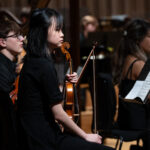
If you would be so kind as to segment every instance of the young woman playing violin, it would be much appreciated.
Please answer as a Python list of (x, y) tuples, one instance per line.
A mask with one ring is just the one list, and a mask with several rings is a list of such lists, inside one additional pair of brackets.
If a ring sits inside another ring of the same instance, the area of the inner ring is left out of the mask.
[[(62, 106), (63, 97), (60, 91), (58, 86), (58, 82), (56, 73), (51, 55), (52, 50), (57, 47), (60, 47), (62, 44), (64, 36), (62, 32), (62, 17), (54, 10), (47, 8), (42, 9), (38, 9), (34, 10), (31, 16), (29, 31), (27, 37), (28, 42), (26, 52), (27, 53), (25, 58), (23, 67), (20, 75), (18, 97), (19, 124), (21, 134), (19, 138), (20, 140), (21, 150), (25, 149), (32, 150), (85, 150), (105, 150), (113, 149), (108, 147), (101, 145), (101, 136), (94, 134), (89, 134), (85, 133), (82, 129), (75, 124), (73, 120), (69, 118), (67, 114), (64, 110)], [(77, 77), (76, 72), (72, 74), (67, 76), (68, 81), (75, 83), (77, 82)], [(62, 132), (57, 124), (60, 123), (69, 133)]]

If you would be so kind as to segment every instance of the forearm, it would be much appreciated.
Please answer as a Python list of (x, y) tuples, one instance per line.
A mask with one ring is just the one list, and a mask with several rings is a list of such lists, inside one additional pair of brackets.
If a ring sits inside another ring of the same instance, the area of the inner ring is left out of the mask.
[(86, 139), (86, 135), (87, 135), (82, 129), (75, 124), (73, 120), (69, 118), (67, 114), (63, 109), (61, 105), (62, 104), (57, 104), (59, 105), (56, 105), (52, 107), (52, 111), (56, 120), (61, 124), (65, 127), (63, 128), (65, 128), (71, 132), (79, 136), (84, 139)]

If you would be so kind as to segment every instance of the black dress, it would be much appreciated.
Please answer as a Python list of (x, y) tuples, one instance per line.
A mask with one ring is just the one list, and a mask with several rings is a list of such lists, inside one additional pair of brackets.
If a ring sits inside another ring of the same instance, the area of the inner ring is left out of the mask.
[[(130, 130), (145, 130), (147, 134), (146, 133), (144, 140), (143, 138), (144, 150), (149, 150), (150, 148), (150, 143), (149, 145), (150, 137), (150, 104), (140, 104), (129, 102), (122, 101), (121, 97), (119, 103), (119, 110), (118, 123), (120, 128)], [(129, 67), (129, 68), (125, 77), (121, 82), (119, 89), (119, 94), (123, 99), (127, 95), (134, 85), (134, 83), (137, 81), (131, 79), (132, 73), (132, 69), (135, 62), (139, 60), (137, 59), (133, 61)], [(128, 77), (129, 74), (129, 79)]]
[[(129, 68), (126, 75), (125, 74), (125, 78), (121, 81), (121, 83), (119, 87), (119, 93), (123, 98), (127, 95), (134, 85), (136, 81), (131, 79), (132, 73), (132, 69), (135, 62), (139, 60), (137, 59), (133, 61), (129, 67)], [(129, 74), (129, 79), (128, 77)]]
[(68, 133), (62, 133), (59, 127), (55, 121), (49, 106), (62, 101), (63, 98), (58, 86), (58, 82), (55, 69), (52, 61), (50, 58), (38, 57), (34, 56), (30, 56), (25, 58), (24, 65), (21, 72), (20, 76), (19, 87), (18, 101), (19, 119), (19, 130), (20, 135), (19, 135), (21, 150), (27, 149), (30, 150), (71, 150), (85, 150), (90, 150), (94, 150), (112, 149), (102, 145), (85, 141), (79, 137), (67, 134)]
[(8, 150), (17, 149), (17, 145), (16, 128), (16, 118), (13, 104), (10, 98), (9, 93), (14, 89), (13, 84), (15, 80), (16, 76), (15, 69), (15, 63), (10, 60), (4, 55), (1, 52), (0, 55), (0, 140), (0, 149), (3, 150)]

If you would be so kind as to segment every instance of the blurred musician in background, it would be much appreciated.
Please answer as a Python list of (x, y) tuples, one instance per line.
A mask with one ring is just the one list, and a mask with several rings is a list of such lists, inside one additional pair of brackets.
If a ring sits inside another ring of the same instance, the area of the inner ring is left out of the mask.
[[(89, 44), (87, 40), (88, 40), (89, 33), (92, 33), (97, 31), (99, 26), (98, 19), (94, 16), (90, 15), (86, 15), (81, 18), (81, 22), (80, 25), (81, 23), (80, 39), (80, 57), (81, 65), (85, 65), (84, 64), (92, 48), (92, 45)], [(80, 92), (81, 106), (81, 110), (85, 111), (86, 97), (86, 87), (84, 88), (80, 88)], [(87, 83), (89, 82), (92, 75), (92, 74), (91, 70), (89, 75), (89, 71), (90, 69), (89, 65), (88, 65), (81, 80), (81, 83)]]
[(98, 19), (96, 17), (89, 15), (84, 16), (81, 20), (81, 26), (80, 41), (80, 53), (81, 59), (85, 59), (82, 57), (87, 56), (88, 56), (90, 52), (90, 50), (88, 46), (89, 46), (86, 40), (87, 40), (89, 33), (95, 32), (97, 31), (99, 26)]
[[(132, 20), (128, 23), (127, 24), (124, 29), (123, 35), (118, 48), (113, 59), (114, 63), (113, 64), (113, 70), (114, 84), (118, 84), (119, 86), (119, 93), (121, 97), (125, 98), (125, 97), (129, 92), (138, 78), (148, 58), (148, 54), (150, 54), (150, 23), (147, 21), (140, 19), (136, 19)], [(150, 137), (150, 104), (145, 104), (145, 106), (138, 104), (134, 104), (136, 105), (130, 105), (138, 108), (136, 110), (129, 107), (128, 108), (128, 113), (126, 112), (122, 113), (124, 114), (119, 114), (119, 119), (122, 126), (124, 124), (121, 122), (125, 122), (123, 128), (146, 129), (147, 133), (147, 134), (144, 140), (143, 138), (144, 144), (144, 150), (149, 150), (150, 148), (150, 143), (149, 145)], [(135, 114), (133, 119), (131, 116), (131, 120), (127, 120), (130, 118), (130, 113), (132, 110), (132, 115)], [(130, 124), (132, 126), (127, 126)], [(123, 117), (123, 116), (127, 116), (128, 117)], [(122, 102), (120, 99), (120, 103)]]

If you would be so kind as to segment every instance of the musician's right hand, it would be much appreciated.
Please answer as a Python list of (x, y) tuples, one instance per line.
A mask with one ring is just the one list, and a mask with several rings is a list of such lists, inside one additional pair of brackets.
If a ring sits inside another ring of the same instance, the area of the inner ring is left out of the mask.
[(76, 72), (71, 73), (73, 74), (66, 74), (66, 77), (67, 81), (71, 82), (72, 83), (76, 83), (78, 80), (78, 76)]
[(100, 144), (102, 143), (102, 137), (100, 135), (96, 134), (87, 134), (85, 138), (85, 140), (86, 140), (90, 142), (94, 142)]

